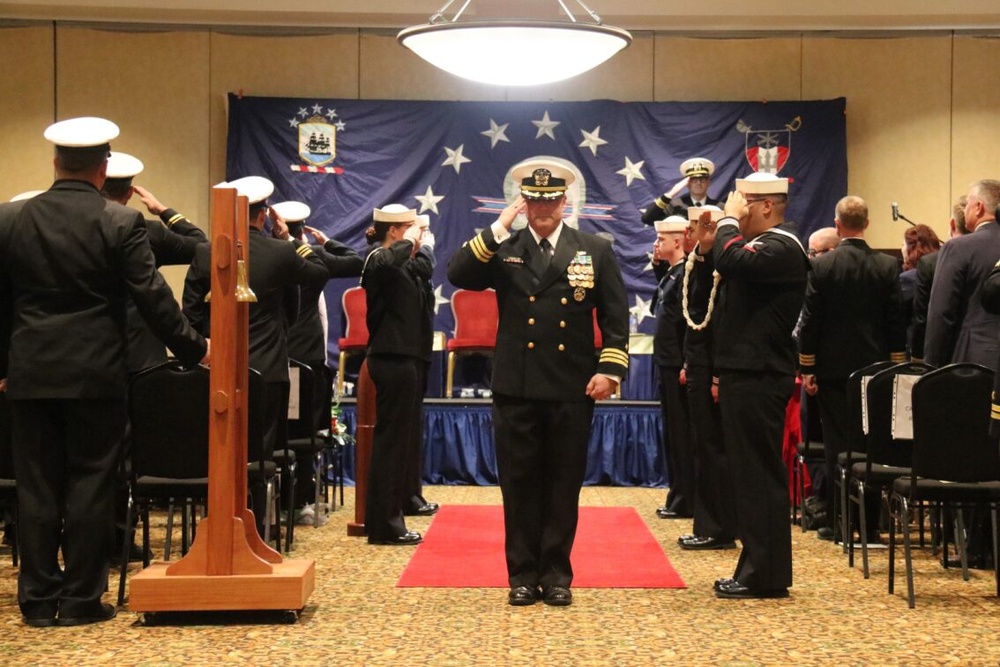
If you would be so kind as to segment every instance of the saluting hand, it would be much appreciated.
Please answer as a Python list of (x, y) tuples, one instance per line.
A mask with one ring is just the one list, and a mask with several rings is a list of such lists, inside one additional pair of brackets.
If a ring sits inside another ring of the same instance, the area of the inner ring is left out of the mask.
[(166, 210), (166, 207), (156, 199), (152, 193), (143, 187), (138, 185), (132, 185), (133, 189), (136, 194), (139, 195), (140, 200), (150, 213), (158, 216)]
[(724, 208), (725, 215), (736, 219), (740, 221), (744, 220), (749, 214), (749, 208), (746, 200), (743, 194), (738, 191), (731, 191), (728, 196)]
[(712, 221), (711, 211), (703, 211), (697, 220), (692, 223), (691, 232), (691, 237), (698, 245), (699, 253), (703, 255), (711, 251), (714, 245), (716, 236), (716, 223)]
[(663, 197), (667, 202), (675, 197), (684, 189), (689, 185), (689, 177), (685, 177), (672, 187), (668, 192), (664, 193)]
[(525, 211), (526, 207), (526, 202), (522, 196), (518, 195), (512, 203), (503, 209), (498, 219), (505, 228), (509, 230), (517, 216)]
[(304, 227), (305, 231), (312, 235), (316, 241), (318, 245), (322, 245), (326, 243), (329, 239), (325, 233), (318, 229), (306, 225)]
[(272, 234), (275, 238), (282, 240), (288, 240), (290, 236), (287, 224), (283, 218), (279, 215), (273, 207), (269, 207), (268, 210), (269, 215), (274, 223)]

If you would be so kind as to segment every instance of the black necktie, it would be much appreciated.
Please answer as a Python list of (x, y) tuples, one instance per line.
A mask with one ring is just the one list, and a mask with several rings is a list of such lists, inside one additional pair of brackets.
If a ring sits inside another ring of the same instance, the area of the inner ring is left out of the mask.
[(539, 243), (540, 256), (538, 266), (539, 271), (538, 272), (541, 276), (547, 269), (551, 260), (551, 245), (547, 238), (542, 238)]

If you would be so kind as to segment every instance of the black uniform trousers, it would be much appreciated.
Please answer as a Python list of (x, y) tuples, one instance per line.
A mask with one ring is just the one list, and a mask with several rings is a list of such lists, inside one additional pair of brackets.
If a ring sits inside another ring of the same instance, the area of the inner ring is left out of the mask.
[[(332, 374), (329, 370), (324, 359), (309, 360), (301, 360), (312, 369), (314, 381), (313, 394), (314, 398), (313, 413), (313, 421), (318, 431), (329, 427), (330, 412), (332, 396)], [(315, 456), (312, 452), (302, 451), (296, 454), (296, 472), (294, 504), (296, 508), (302, 508), (307, 504), (313, 503), (315, 498), (315, 485), (317, 481), (314, 477), (314, 462)]]
[[(127, 416), (126, 400), (122, 399), (45, 399), (9, 400), (19, 508), (19, 539), (21, 562), (18, 580), (18, 596), (22, 614), (29, 618), (53, 617), (57, 611), (66, 618), (100, 615), (101, 598), (107, 587), (108, 565), (107, 560), (112, 548), (115, 478)], [(57, 559), (61, 547), (65, 569), (61, 570)]]
[(586, 472), (587, 450), (594, 408), (593, 401), (550, 401), (495, 395), (493, 409), (499, 481), (503, 498), (505, 530), (505, 551), (510, 587), (527, 586), (570, 586), (573, 578), (570, 556), (577, 528), (579, 495)]
[(285, 449), (287, 444), (287, 418), (290, 386), (289, 382), (265, 382), (264, 387), (264, 402), (265, 412), (263, 424), (262, 452), (249, 451), (248, 485), (251, 501), (251, 507), (259, 535), (263, 538), (267, 508), (266, 485), (266, 476), (256, 468), (259, 461), (268, 462), (273, 460), (274, 450)]
[(737, 535), (743, 544), (733, 579), (755, 591), (767, 591), (788, 588), (792, 583), (791, 539), (789, 517), (788, 473), (781, 456), (786, 405), (794, 388), (794, 376), (758, 371), (748, 372), (728, 372), (720, 374), (719, 396), (726, 451), (730, 455), (737, 520)]
[[(423, 462), (423, 413), (421, 409), (417, 427), (409, 434), (410, 440), (407, 447), (406, 469), (404, 475), (405, 483), (403, 508), (404, 512), (415, 512), (428, 503), (422, 494)], [(414, 392), (420, 405), (426, 393), (429, 363), (422, 362), (416, 365), (417, 379), (417, 384)]]
[(710, 368), (692, 367), (687, 370), (687, 389), (694, 439), (695, 490), (693, 508), (693, 533), (700, 537), (711, 537), (723, 542), (732, 542), (736, 536), (736, 514), (733, 498), (733, 489), (729, 463), (723, 438), (720, 407), (712, 397), (712, 374)]
[(391, 539), (408, 533), (402, 511), (411, 486), (407, 475), (412, 473), (412, 450), (416, 445), (419, 459), (419, 447), (422, 440), (422, 413), (423, 389), (426, 376), (426, 362), (415, 357), (389, 354), (370, 354), (366, 362), (376, 390), (376, 417), (366, 499), (365, 525), (368, 538)]
[[(839, 515), (839, 497), (836, 496), (837, 460), (840, 453), (846, 452), (851, 448), (849, 420), (856, 417), (850, 414), (847, 395), (847, 379), (818, 379), (819, 389), (815, 396), (819, 409), (824, 440), (825, 478), (823, 489), (827, 503), (828, 526), (840, 534), (840, 525), (834, 525), (835, 517)], [(879, 494), (874, 492), (866, 494), (866, 522), (870, 535), (877, 533), (881, 500)], [(848, 492), (843, 488), (842, 493)]]
[(666, 508), (683, 516), (691, 515), (695, 492), (694, 481), (694, 458), (688, 402), (685, 389), (678, 381), (680, 367), (659, 366), (660, 382), (660, 399), (663, 428), (662, 440), (669, 484), (669, 488), (665, 503)]

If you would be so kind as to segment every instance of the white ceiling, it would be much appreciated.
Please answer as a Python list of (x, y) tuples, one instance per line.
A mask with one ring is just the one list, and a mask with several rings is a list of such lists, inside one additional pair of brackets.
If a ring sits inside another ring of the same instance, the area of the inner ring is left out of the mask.
[[(707, 0), (682, 2), (674, 0), (584, 0), (608, 24), (632, 30), (720, 31), (933, 30), (1000, 30), (1000, 0), (798, 0)], [(84, 3), (77, 0), (4, 0), (0, 5), (0, 19), (90, 21), (112, 22), (312, 28), (353, 27), (396, 29), (423, 22), (444, 4), (442, 0), (94, 0)], [(559, 13), (557, 0), (474, 0), (464, 18), (504, 14), (510, 18), (552, 18)], [(563, 0), (573, 11), (579, 9), (576, 0)], [(466, 0), (457, 0), (448, 12), (454, 12)]]

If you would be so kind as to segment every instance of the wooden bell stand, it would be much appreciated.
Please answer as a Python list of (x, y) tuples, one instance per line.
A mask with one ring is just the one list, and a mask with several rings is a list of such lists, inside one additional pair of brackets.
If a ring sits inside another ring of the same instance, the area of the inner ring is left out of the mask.
[(212, 194), (212, 290), (208, 504), (210, 515), (200, 523), (195, 541), (186, 557), (173, 563), (156, 563), (132, 577), (129, 610), (142, 612), (281, 610), (302, 610), (314, 588), (315, 567), (313, 559), (284, 559), (262, 541), (255, 527), (254, 515), (247, 507), (248, 304), (237, 301), (238, 261), (248, 262), (248, 200), (229, 187), (214, 187)]

